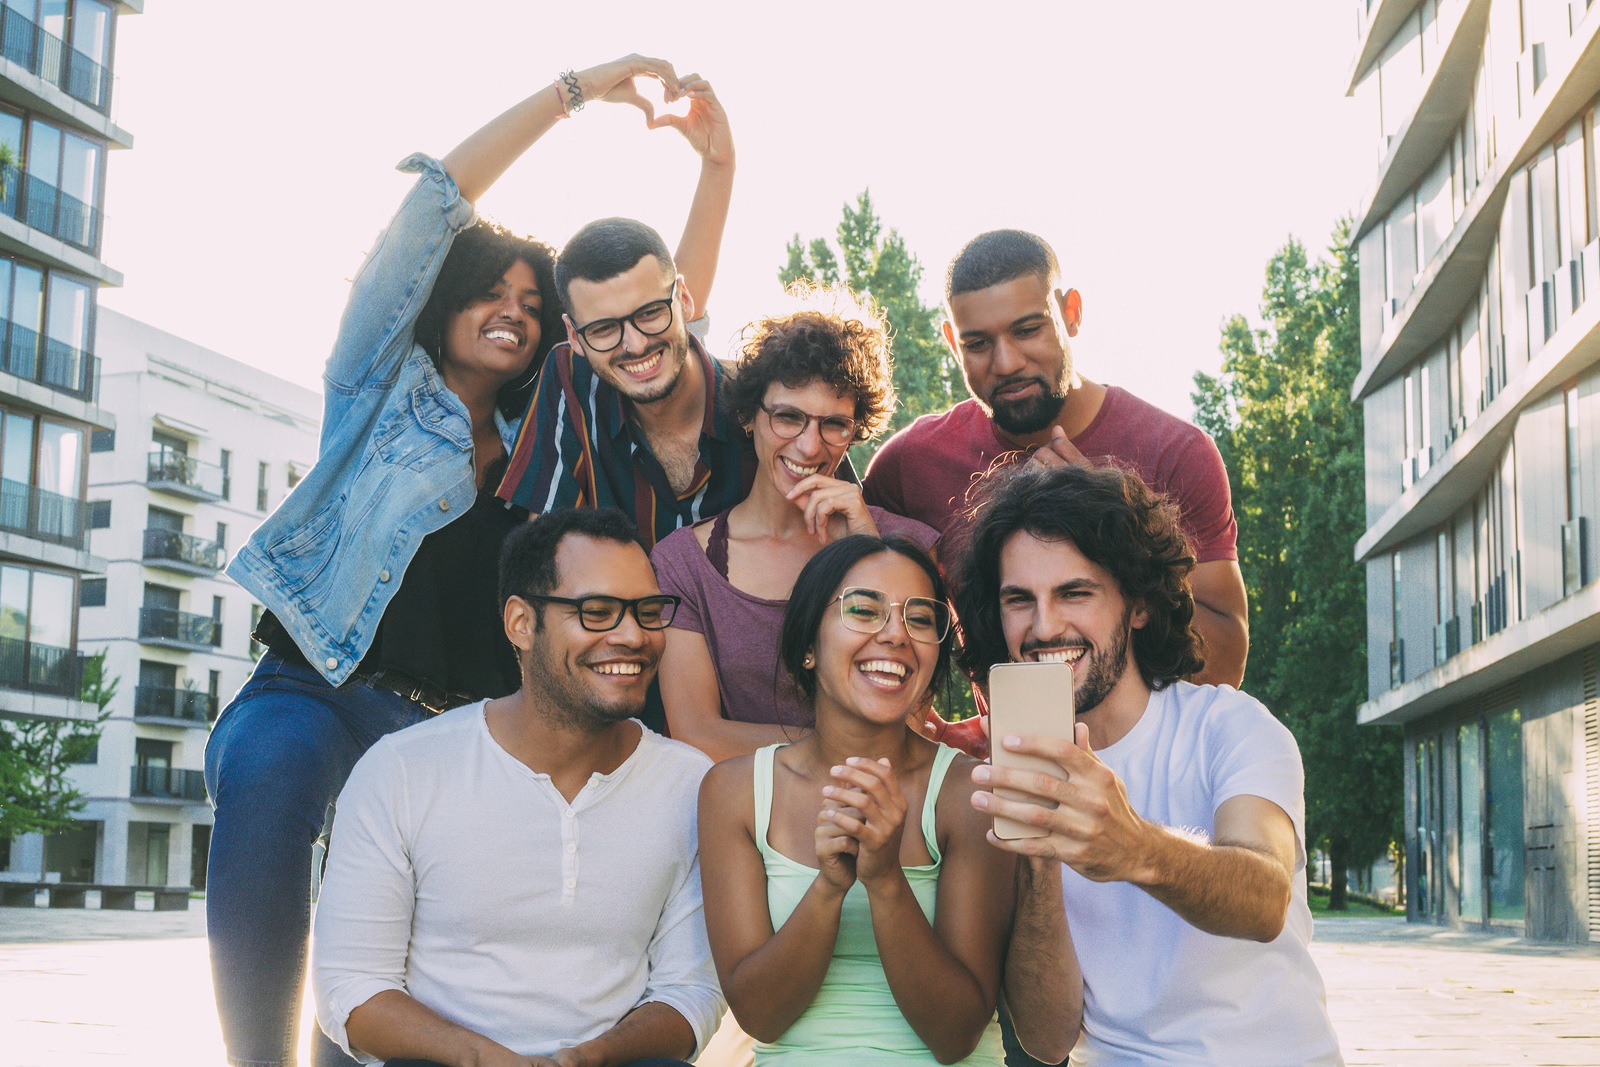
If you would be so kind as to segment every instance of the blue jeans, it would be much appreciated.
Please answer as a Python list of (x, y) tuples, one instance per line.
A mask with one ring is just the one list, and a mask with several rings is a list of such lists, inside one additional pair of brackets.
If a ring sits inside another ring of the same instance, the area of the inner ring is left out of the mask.
[[(220, 717), (207, 744), (205, 775), (215, 814), (207, 877), (207, 926), (218, 1012), (229, 1061), (250, 1067), (293, 1064), (308, 949), (313, 847), (323, 830), (329, 808), (358, 759), (383, 735), (432, 717), (429, 711), (395, 693), (357, 680), (335, 689), (314, 671), (268, 652)], [(354, 1063), (319, 1032), (313, 1038), (313, 1064), (322, 1067)]]

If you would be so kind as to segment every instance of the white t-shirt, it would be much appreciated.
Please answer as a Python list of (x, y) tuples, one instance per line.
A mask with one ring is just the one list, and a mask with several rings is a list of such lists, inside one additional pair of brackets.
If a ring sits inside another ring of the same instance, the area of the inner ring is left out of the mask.
[(347, 1050), (349, 1013), (383, 990), (400, 990), (447, 1018), (525, 1055), (547, 1055), (599, 1035), (645, 1001), (667, 1004), (685, 1016), (703, 1049), (724, 1010), (703, 921), (696, 824), (697, 789), (711, 761), (697, 750), (644, 729), (635, 751), (611, 774), (594, 774), (569, 806), (553, 783), (507, 753), (489, 734), (481, 701), (383, 738), (359, 761), (340, 795), (326, 874), (316, 915), (312, 966), (319, 1022), (329, 1036)]
[(1258, 701), (1231, 688), (1177, 683), (1151, 695), (1145, 714), (1127, 735), (1096, 755), (1122, 779), (1132, 806), (1146, 821), (1212, 836), (1216, 808), (1232, 797), (1249, 794), (1271, 801), (1290, 815), (1296, 836), (1296, 867), (1284, 931), (1270, 944), (1203, 933), (1144, 891), (1128, 883), (1096, 883), (1063, 866), (1066, 912), (1085, 982), (1085, 1033), (1072, 1054), (1072, 1064), (1226, 1064), (1230, 1065), (1341, 1064), (1342, 1060), (1326, 1009), (1324, 984), (1308, 952), (1313, 923), (1306, 900), (1303, 770), (1295, 738)]

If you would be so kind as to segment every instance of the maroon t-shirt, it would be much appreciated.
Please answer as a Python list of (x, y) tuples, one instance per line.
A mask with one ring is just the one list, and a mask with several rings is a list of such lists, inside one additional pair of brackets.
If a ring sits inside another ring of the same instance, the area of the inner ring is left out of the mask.
[[(1091, 461), (1110, 459), (1135, 470), (1154, 491), (1167, 494), (1180, 508), (1180, 521), (1199, 562), (1237, 559), (1236, 530), (1226, 469), (1212, 439), (1198, 427), (1110, 385), (1095, 419), (1071, 441)], [(867, 503), (935, 526), (946, 543), (954, 545), (966, 529), (972, 487), (994, 466), (1011, 463), (1027, 454), (1000, 436), (987, 412), (972, 398), (943, 413), (921, 417), (888, 440), (875, 456), (862, 483)]]

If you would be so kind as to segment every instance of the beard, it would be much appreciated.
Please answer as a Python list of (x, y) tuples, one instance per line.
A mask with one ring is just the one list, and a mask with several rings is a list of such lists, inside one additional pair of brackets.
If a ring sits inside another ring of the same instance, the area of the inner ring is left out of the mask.
[[(1120, 624), (1107, 647), (1090, 646), (1086, 654), (1090, 662), (1082, 680), (1074, 688), (1074, 715), (1083, 715), (1096, 709), (1119, 683), (1127, 668), (1127, 655), (1132, 630), (1131, 625), (1132, 605), (1126, 607)], [(1082, 647), (1081, 643), (1071, 642), (1063, 644), (1028, 643), (1019, 650), (1023, 657), (1032, 652), (1065, 647)]]
[(663, 365), (660, 373), (656, 379), (647, 383), (634, 383), (625, 371), (614, 370), (611, 376), (613, 385), (633, 404), (649, 404), (663, 400), (674, 392), (682, 375), (689, 353), (689, 343), (686, 332), (667, 338), (647, 348), (643, 356), (659, 351)]
[[(1053, 387), (1042, 379), (1036, 378), (1041, 387), (1040, 393), (1032, 397), (1018, 400), (993, 400), (993, 391), (988, 405), (994, 422), (1004, 433), (1020, 436), (1041, 432), (1051, 426), (1067, 400), (1067, 387), (1057, 382)], [(1000, 385), (1013, 385), (1015, 381), (1007, 381)]]
[[(587, 667), (581, 658), (569, 666), (557, 662), (537, 643), (526, 661), (525, 685), (529, 692), (538, 694), (556, 719), (563, 724), (589, 732), (596, 732), (626, 719), (639, 717), (645, 709), (645, 696), (642, 691), (637, 699), (626, 698), (607, 700), (593, 687), (585, 684)], [(654, 675), (656, 665), (651, 662), (644, 673)]]

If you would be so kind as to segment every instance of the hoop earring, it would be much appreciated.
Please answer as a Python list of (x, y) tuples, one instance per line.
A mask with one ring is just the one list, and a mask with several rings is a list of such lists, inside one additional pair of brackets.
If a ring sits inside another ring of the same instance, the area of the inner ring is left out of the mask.
[(500, 388), (515, 392), (531, 387), (537, 379), (542, 367), (533, 365), (537, 360), (530, 360), (530, 370), (525, 381), (514, 384), (508, 384)]

